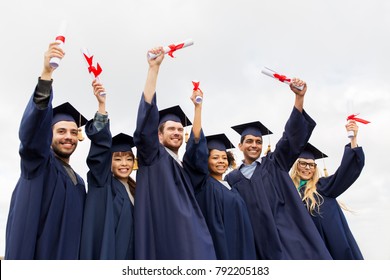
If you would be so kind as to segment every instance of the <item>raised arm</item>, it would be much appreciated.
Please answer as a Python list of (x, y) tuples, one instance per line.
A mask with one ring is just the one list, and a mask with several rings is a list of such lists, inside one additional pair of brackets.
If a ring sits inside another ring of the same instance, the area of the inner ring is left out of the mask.
[(351, 139), (350, 137), (351, 148), (356, 148), (358, 146), (357, 143), (357, 136), (359, 127), (358, 126), (356, 122), (357, 121), (351, 120), (345, 125), (347, 131), (353, 131), (354, 133), (354, 135)]
[(93, 119), (87, 123), (85, 130), (88, 137), (91, 141), (90, 150), (87, 159), (87, 164), (90, 170), (88, 177), (88, 184), (95, 186), (102, 186), (105, 182), (108, 176), (110, 176), (111, 164), (111, 152), (112, 136), (109, 127), (108, 115), (106, 111), (106, 95), (101, 95), (105, 90), (104, 86), (97, 81), (95, 79), (92, 84), (93, 88), (93, 91), (98, 103), (98, 109)]
[(156, 90), (157, 79), (160, 66), (164, 58), (164, 52), (163, 47), (158, 47), (148, 51), (148, 53), (159, 54), (156, 58), (152, 59), (147, 58), (148, 60), (149, 67), (147, 75), (147, 77), (144, 90), (144, 98), (147, 103), (151, 104)]
[[(291, 90), (295, 93), (295, 102), (293, 110), (285, 126), (282, 138), (277, 143), (273, 156), (276, 158), (279, 165), (283, 170), (288, 171), (291, 167), (303, 149), (309, 139), (316, 124), (305, 111), (303, 108), (304, 97), (307, 90), (307, 86), (305, 82), (299, 79), (294, 78), (292, 83), (290, 86)], [(292, 85), (300, 86), (304, 86), (302, 90), (297, 89)]]
[(144, 164), (147, 165), (152, 163), (158, 155), (159, 147), (158, 131), (159, 115), (156, 103), (156, 87), (159, 68), (164, 58), (164, 52), (162, 47), (158, 47), (147, 51), (151, 53), (159, 54), (156, 58), (152, 59), (146, 58), (149, 66), (143, 94), (138, 109), (136, 129), (134, 133), (134, 142), (137, 148), (137, 155), (140, 165)]
[(101, 94), (105, 92), (105, 89), (103, 85), (95, 79), (92, 83), (94, 94), (98, 102), (98, 112), (101, 114), (107, 115), (106, 108), (106, 96), (105, 94)]
[(92, 83), (93, 91), (98, 103), (98, 108), (97, 112), (93, 121), (94, 125), (98, 131), (102, 129), (108, 121), (108, 114), (106, 110), (106, 95), (104, 94), (105, 90), (104, 86), (99, 82), (95, 79)]
[(40, 172), (39, 166), (42, 167), (42, 165), (49, 156), (50, 152), (50, 146), (52, 142), (52, 131), (51, 127), (52, 115), (52, 108), (51, 104), (53, 96), (52, 95), (52, 75), (55, 69), (50, 66), (49, 62), (51, 57), (56, 57), (63, 58), (64, 54), (62, 50), (58, 47), (58, 43), (54, 42), (49, 44), (48, 48), (44, 55), (43, 70), (33, 94), (25, 109), (19, 129), (19, 136), (21, 143), (19, 151), (22, 160), (21, 164), (23, 176), (36, 176), (35, 173)]
[(44, 65), (41, 76), (39, 77), (43, 80), (48, 80), (49, 82), (52, 78), (53, 71), (57, 68), (52, 68), (50, 65), (50, 59), (54, 57), (57, 57), (61, 59), (63, 58), (65, 54), (63, 50), (58, 46), (60, 44), (57, 42), (51, 42), (48, 49), (45, 53), (44, 60)]
[(203, 93), (199, 88), (198, 90), (194, 90), (190, 99), (191, 99), (194, 105), (194, 118), (191, 135), (188, 142), (186, 146), (186, 151), (183, 158), (183, 162), (185, 169), (189, 175), (193, 186), (196, 193), (200, 189), (209, 172), (208, 171), (208, 150), (206, 141), (205, 137), (202, 132), (201, 116), (202, 110), (202, 103), (197, 103), (195, 100), (197, 95), (203, 97)]
[(336, 198), (348, 189), (357, 179), (360, 175), (364, 166), (365, 162), (365, 156), (362, 147), (356, 147), (352, 149), (350, 145), (346, 145), (344, 149), (344, 153), (340, 165), (334, 174), (330, 176), (320, 178), (317, 184), (317, 188), (321, 194), (325, 194), (326, 196)]
[[(290, 89), (295, 93), (295, 103), (294, 105), (302, 114), (303, 110), (304, 97), (305, 95), (307, 90), (307, 86), (305, 82), (299, 79), (293, 77), (292, 82), (290, 85)], [(300, 90), (293, 86), (304, 86), (302, 90)]]
[(201, 133), (202, 125), (201, 121), (202, 105), (202, 101), (201, 103), (197, 103), (195, 100), (196, 96), (201, 96), (203, 99), (203, 92), (199, 89), (195, 90), (194, 90), (192, 94), (191, 99), (194, 104), (195, 111), (194, 112), (194, 119), (193, 124), (192, 131), (194, 135), (195, 140), (198, 141), (200, 137)]

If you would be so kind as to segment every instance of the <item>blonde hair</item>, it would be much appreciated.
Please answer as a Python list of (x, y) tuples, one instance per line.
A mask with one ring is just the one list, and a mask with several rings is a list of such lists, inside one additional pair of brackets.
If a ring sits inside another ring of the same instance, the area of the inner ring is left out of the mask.
[[(320, 177), (320, 174), (317, 167), (313, 173), (313, 177), (307, 181), (306, 186), (302, 200), (305, 204), (310, 214), (314, 216), (314, 212), (320, 214), (320, 207), (324, 200), (322, 196), (318, 193), (316, 185)], [(290, 175), (294, 184), (297, 189), (299, 188), (301, 179), (298, 173), (298, 160), (294, 164), (291, 170)]]

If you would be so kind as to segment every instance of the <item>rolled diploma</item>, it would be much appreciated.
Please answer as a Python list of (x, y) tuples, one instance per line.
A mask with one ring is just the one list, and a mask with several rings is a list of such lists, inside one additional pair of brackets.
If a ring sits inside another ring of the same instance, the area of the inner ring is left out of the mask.
[[(82, 48), (81, 50), (84, 60), (85, 61), (88, 68), (90, 67), (90, 66), (87, 61), (85, 57), (84, 58), (84, 54), (89, 57), (91, 57), (91, 56), (87, 48)], [(89, 69), (88, 71), (93, 81), (94, 79), (98, 80), (96, 81), (100, 83), (102, 82), (100, 80), (98, 75), (96, 78), (93, 72), (89, 72)], [(106, 95), (106, 92), (103, 92), (99, 94), (102, 96)]]
[[(185, 42), (179, 42), (181, 43), (173, 44), (176, 46), (182, 44), (183, 44), (183, 45), (182, 49), (183, 48), (193, 45), (194, 43), (192, 39), (188, 39), (188, 40), (183, 41)], [(148, 53), (148, 57), (149, 59), (153, 59), (157, 57), (158, 55), (152, 53)], [(171, 50), (172, 49), (168, 46), (167, 46), (162, 49), (164, 49), (164, 53), (166, 54), (170, 52)]]
[[(66, 21), (63, 21), (60, 26), (60, 28), (58, 34), (55, 41), (59, 43), (58, 47), (62, 48), (65, 42), (65, 35), (66, 31), (67, 23)], [(57, 68), (59, 66), (61, 59), (57, 57), (52, 57), (49, 62), (51, 67), (53, 68)]]
[[(273, 75), (278, 73), (276, 73), (270, 69), (266, 67), (265, 67), (261, 70), (261, 74), (262, 73), (270, 77), (279, 80)], [(301, 90), (305, 87), (304, 86), (300, 86), (300, 87), (292, 85), (296, 88), (300, 90)], [(292, 83), (288, 81), (282, 81), (285, 83), (289, 85)]]
[[(354, 131), (352, 130), (348, 130), (347, 133), (347, 137), (351, 139), (352, 138), (355, 136), (354, 133)], [(349, 123), (349, 122), (350, 121), (346, 122)]]
[[(192, 81), (192, 82), (194, 86), (194, 90), (200, 89), (198, 87), (199, 84), (199, 81), (195, 80)], [(201, 103), (203, 99), (201, 95), (200, 97), (199, 95), (195, 97), (195, 102), (199, 104)]]

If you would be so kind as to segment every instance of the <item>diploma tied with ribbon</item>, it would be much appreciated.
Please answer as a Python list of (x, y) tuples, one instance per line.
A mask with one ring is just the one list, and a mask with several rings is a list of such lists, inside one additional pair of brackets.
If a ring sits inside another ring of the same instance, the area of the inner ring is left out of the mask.
[[(367, 124), (371, 122), (360, 118), (355, 117), (360, 114), (359, 113), (357, 114), (353, 114), (348, 116), (347, 119), (348, 122), (352, 120), (365, 124)], [(352, 138), (356, 135), (354, 135), (354, 131), (348, 131), (348, 138)]]
[[(65, 43), (65, 35), (67, 26), (67, 22), (65, 21), (63, 21), (60, 26), (59, 31), (55, 39), (59, 44), (60, 45), (58, 45), (61, 49)], [(57, 57), (52, 57), (49, 62), (51, 67), (53, 68), (57, 68), (59, 66), (61, 59)]]
[[(192, 83), (194, 87), (193, 89), (194, 91), (199, 90), (200, 90), (199, 86), (200, 82), (196, 80), (193, 80)], [(199, 104), (202, 103), (203, 98), (201, 97), (203, 96), (196, 96), (195, 98), (195, 102)]]
[[(96, 68), (93, 64), (93, 58), (94, 56), (89, 53), (88, 49), (82, 47), (81, 52), (84, 58), (88, 68), (88, 72), (90, 73), (92, 80), (96, 80), (95, 79), (100, 83), (100, 81), (99, 77), (102, 72), (102, 69), (99, 63), (96, 63)], [(104, 92), (99, 94), (102, 96), (107, 94)]]
[[(164, 49), (164, 53), (167, 54), (173, 58), (174, 58), (173, 53), (178, 50), (192, 45), (194, 44), (194, 41), (191, 39), (189, 39), (182, 42), (175, 44), (170, 44), (170, 45), (163, 48)], [(148, 57), (149, 59), (153, 59), (157, 57), (158, 55), (152, 53), (148, 53)]]
[[(269, 68), (265, 67), (264, 67), (261, 72), (262, 73), (272, 78), (279, 80), (279, 81), (287, 84), (290, 85), (292, 81), (293, 80), (289, 78), (284, 75), (277, 73), (273, 70)], [(300, 90), (301, 90), (305, 87), (304, 86), (300, 86), (300, 87), (292, 85), (296, 88)]]

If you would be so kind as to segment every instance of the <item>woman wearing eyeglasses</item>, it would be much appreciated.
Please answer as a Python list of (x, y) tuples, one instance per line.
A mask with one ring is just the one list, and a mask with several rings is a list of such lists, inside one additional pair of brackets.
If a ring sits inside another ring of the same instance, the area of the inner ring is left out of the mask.
[(363, 168), (365, 159), (363, 149), (357, 145), (357, 137), (358, 127), (355, 121), (350, 121), (346, 126), (347, 131), (354, 131), (354, 136), (350, 138), (351, 142), (345, 146), (343, 157), (340, 165), (336, 172), (330, 176), (320, 177), (320, 173), (315, 162), (316, 159), (328, 157), (309, 143), (308, 143), (304, 150), (291, 169), (290, 175), (301, 197), (303, 202), (311, 216), (333, 259), (346, 260), (360, 260), (364, 258), (349, 228), (348, 224), (341, 208), (336, 198), (349, 188), (359, 176)]

